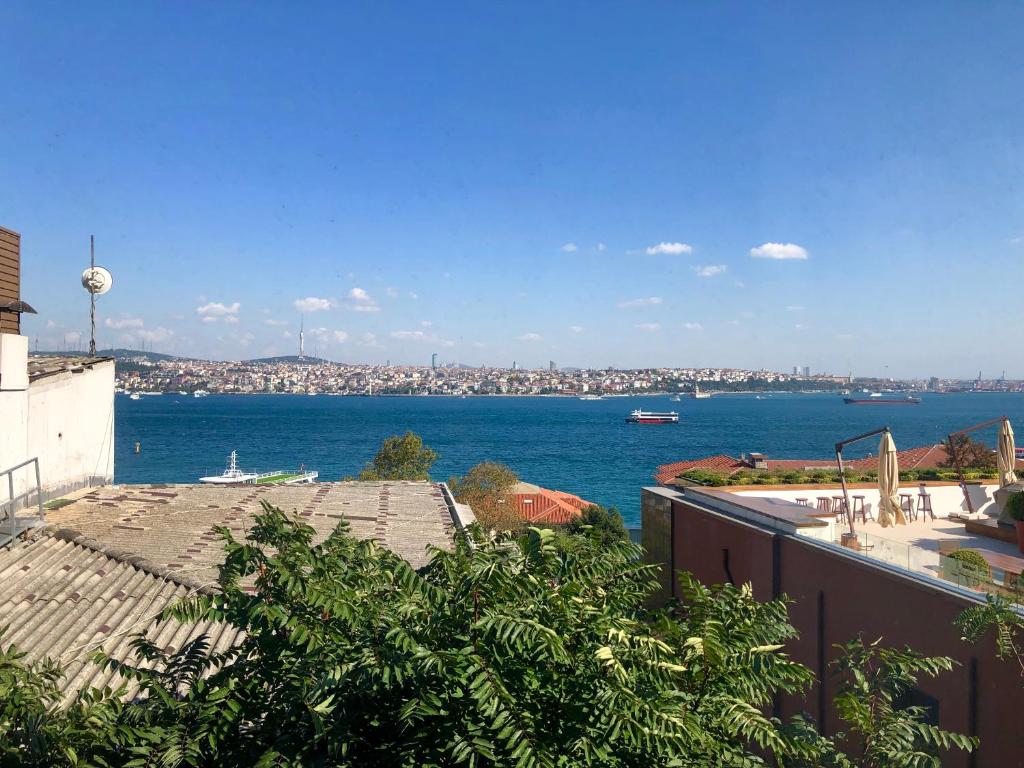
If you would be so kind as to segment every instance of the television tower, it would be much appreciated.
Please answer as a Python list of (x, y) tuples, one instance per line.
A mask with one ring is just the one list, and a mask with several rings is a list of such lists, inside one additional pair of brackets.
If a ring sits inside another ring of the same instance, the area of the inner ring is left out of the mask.
[(299, 360), (304, 359), (304, 317), (300, 316), (299, 348), (299, 352), (298, 356)]

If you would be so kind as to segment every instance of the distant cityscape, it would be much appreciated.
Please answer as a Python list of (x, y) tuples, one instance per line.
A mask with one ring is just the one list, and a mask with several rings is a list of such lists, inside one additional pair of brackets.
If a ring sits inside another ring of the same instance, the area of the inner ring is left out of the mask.
[(509, 367), (472, 367), (456, 364), (438, 365), (434, 356), (431, 366), (350, 364), (297, 356), (241, 361), (213, 361), (179, 358), (134, 350), (108, 350), (106, 354), (117, 358), (116, 381), (117, 391), (131, 393), (162, 393), (166, 392), (239, 394), (412, 395), (466, 396), (471, 395), (561, 395), (565, 396), (676, 393), (680, 394), (781, 391), (804, 392), (839, 392), (855, 389), (874, 391), (1024, 391), (1024, 382), (1008, 380), (955, 380), (951, 379), (901, 380), (813, 374), (807, 366), (793, 366), (793, 373), (728, 368), (560, 369), (553, 360), (544, 368), (521, 368), (516, 361)]

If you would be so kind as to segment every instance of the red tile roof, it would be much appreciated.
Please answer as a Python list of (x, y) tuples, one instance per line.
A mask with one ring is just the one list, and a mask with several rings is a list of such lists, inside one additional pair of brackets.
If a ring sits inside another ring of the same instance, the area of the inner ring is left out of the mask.
[(565, 524), (581, 515), (581, 511), (594, 504), (570, 493), (522, 484), (525, 489), (515, 494), (513, 500), (517, 512), (524, 521), (532, 523), (547, 523), (557, 525)]
[(750, 465), (740, 459), (726, 455), (720, 454), (693, 460), (681, 461), (658, 466), (654, 476), (660, 484), (664, 484), (674, 479), (684, 472), (698, 469), (731, 474), (739, 470), (750, 467)]

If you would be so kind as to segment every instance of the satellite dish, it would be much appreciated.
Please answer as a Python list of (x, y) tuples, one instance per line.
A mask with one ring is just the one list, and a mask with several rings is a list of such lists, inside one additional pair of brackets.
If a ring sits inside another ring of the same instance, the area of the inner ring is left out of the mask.
[(108, 270), (102, 267), (89, 267), (83, 271), (81, 281), (84, 288), (93, 295), (100, 295), (109, 291), (112, 285), (112, 275)]

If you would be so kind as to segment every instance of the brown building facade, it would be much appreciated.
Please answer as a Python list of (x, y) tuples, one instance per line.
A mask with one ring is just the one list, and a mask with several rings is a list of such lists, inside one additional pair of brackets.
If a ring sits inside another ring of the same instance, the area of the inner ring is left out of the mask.
[(661, 576), (663, 596), (678, 595), (678, 582), (670, 574), (688, 570), (704, 583), (751, 583), (756, 597), (762, 601), (785, 595), (792, 600), (789, 618), (800, 634), (788, 647), (793, 657), (814, 671), (820, 683), (802, 699), (782, 699), (780, 716), (809, 712), (829, 735), (843, 728), (830, 704), (836, 692), (828, 664), (836, 655), (835, 645), (861, 636), (869, 642), (882, 637), (889, 646), (908, 646), (925, 655), (953, 657), (959, 666), (937, 678), (920, 680), (914, 703), (929, 705), (939, 727), (979, 737), (982, 745), (974, 754), (950, 753), (944, 757), (943, 766), (989, 768), (1024, 765), (1024, 734), (1019, 715), (1024, 709), (1024, 680), (1015, 661), (997, 659), (992, 636), (972, 645), (962, 640), (953, 620), (980, 598), (968, 590), (889, 565), (798, 533), (802, 527), (816, 524), (786, 505), (772, 506), (722, 492), (645, 488), (642, 492), (643, 540), (649, 561), (663, 565)]
[[(10, 230), (0, 227), (0, 305), (20, 301), (20, 235)], [(0, 333), (20, 334), (20, 318), (17, 313), (0, 311)]]

